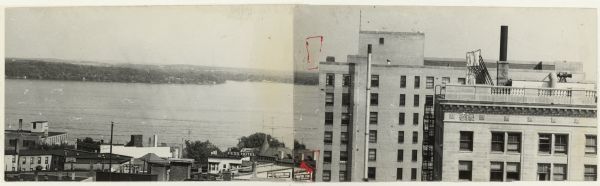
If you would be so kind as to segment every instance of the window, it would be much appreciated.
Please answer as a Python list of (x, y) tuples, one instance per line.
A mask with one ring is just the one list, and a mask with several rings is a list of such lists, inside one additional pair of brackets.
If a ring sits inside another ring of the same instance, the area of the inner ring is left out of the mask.
[(533, 118), (531, 117), (527, 117), (527, 121), (529, 122), (532, 122), (533, 120)]
[(370, 112), (369, 119), (369, 124), (377, 124), (378, 120), (378, 113), (376, 112)]
[(596, 135), (586, 135), (585, 138), (586, 138), (585, 153), (586, 154), (596, 154), (597, 152), (597, 139)]
[(414, 89), (419, 89), (420, 87), (420, 76), (415, 76), (414, 83)]
[(344, 74), (343, 77), (343, 81), (342, 86), (347, 87), (351, 86), (352, 84), (351, 80), (352, 82), (352, 80), (351, 76), (348, 74)]
[(377, 143), (377, 131), (375, 130), (370, 130), (369, 133), (369, 143)]
[(520, 163), (512, 162), (507, 162), (506, 167), (506, 177), (507, 181), (516, 181), (520, 180)]
[(371, 87), (379, 87), (379, 75), (371, 75)]
[(384, 38), (379, 38), (379, 44), (382, 45), (384, 44)]
[(554, 152), (556, 154), (567, 154), (568, 146), (568, 135), (563, 134), (559, 135), (560, 134), (555, 134)]
[(343, 126), (347, 126), (350, 122), (350, 117), (349, 113), (342, 113), (341, 116), (341, 125)]
[(368, 154), (368, 160), (371, 161), (376, 161), (376, 149), (369, 149)]
[(465, 85), (466, 83), (466, 79), (464, 78), (458, 78), (458, 83), (462, 85)]
[(331, 131), (325, 131), (324, 134), (324, 143), (327, 144), (331, 144), (332, 142), (332, 137), (333, 139), (332, 135), (333, 135)]
[(551, 152), (551, 147), (552, 135), (550, 134), (539, 134), (539, 136), (538, 149), (539, 153), (550, 154)]
[(460, 131), (460, 150), (463, 151), (472, 151), (473, 149), (473, 132), (471, 131)]
[(509, 120), (509, 116), (504, 116), (504, 121), (508, 122)]
[(492, 152), (504, 152), (504, 139), (505, 133), (503, 132), (492, 132), (492, 136), (491, 147)]
[(41, 157), (38, 157), (37, 164), (41, 164)]
[(340, 151), (340, 161), (343, 161), (344, 162), (348, 160), (348, 155), (347, 151)]
[(413, 162), (416, 162), (418, 158), (418, 150), (412, 150), (412, 157), (411, 158)]
[(471, 181), (472, 179), (472, 162), (470, 161), (459, 161), (459, 168), (458, 166), (459, 172), (459, 181)]
[(376, 175), (376, 167), (368, 167), (368, 179), (373, 180), (375, 179)]
[(377, 106), (378, 104), (378, 94), (376, 93), (371, 93), (370, 98), (370, 105), (373, 106)]
[(334, 86), (335, 75), (330, 73), (326, 74), (326, 86)]
[(26, 164), (26, 158), (23, 158), (23, 160), (22, 164)]
[(479, 120), (485, 120), (485, 115), (483, 114), (479, 114)]
[(428, 106), (432, 106), (433, 104), (433, 95), (426, 95), (425, 105)]
[(413, 113), (413, 125), (418, 125), (419, 123), (419, 113)]
[(326, 112), (325, 115), (325, 125), (332, 125), (333, 123), (333, 112)]
[(341, 142), (339, 143), (343, 144), (347, 144), (348, 142), (348, 132), (341, 132), (340, 138), (341, 140)]
[(434, 87), (434, 77), (428, 76), (426, 78), (426, 89), (433, 89)]
[(398, 134), (398, 143), (400, 144), (404, 143), (404, 131), (399, 131)]
[(442, 77), (442, 83), (445, 84), (449, 84), (450, 82), (450, 77)]
[(567, 168), (566, 164), (554, 164), (553, 173), (553, 180), (556, 181), (562, 181), (567, 180)]
[(328, 106), (333, 106), (334, 102), (334, 94), (332, 93), (326, 93), (325, 101), (325, 105)]
[(418, 132), (414, 131), (413, 133), (413, 137), (412, 140), (413, 144), (419, 143), (418, 142)]
[(418, 107), (419, 105), (419, 95), (414, 95), (414, 97), (413, 102), (415, 107)]
[(406, 88), (406, 76), (401, 76), (400, 79), (400, 88)]
[(504, 181), (504, 177), (503, 162), (491, 162), (490, 171), (490, 181)]
[(331, 171), (329, 170), (323, 170), (323, 177), (322, 175), (323, 181), (330, 181), (331, 177)]
[(48, 157), (45, 157), (45, 164), (48, 164)]
[(584, 168), (584, 181), (596, 181), (597, 179), (597, 166), (595, 165), (585, 165)]
[(346, 176), (346, 171), (339, 171), (339, 181), (347, 181)]
[(521, 140), (521, 134), (519, 133), (508, 133), (507, 151), (510, 152), (520, 152)]
[(411, 181), (416, 181), (417, 179), (417, 169), (415, 168), (411, 168)]
[(9, 141), (9, 145), (12, 146), (16, 146), (17, 144), (17, 140), (15, 139), (10, 139)]
[(327, 163), (331, 163), (332, 159), (332, 152), (330, 151), (324, 151), (324, 162)]
[(538, 177), (538, 181), (549, 181), (550, 179), (550, 170), (551, 166), (552, 165), (548, 164), (539, 163), (538, 166), (537, 173)]
[(396, 180), (402, 180), (403, 178), (402, 179), (403, 175), (403, 168), (397, 168), (396, 176)]
[(400, 150), (397, 150), (397, 162), (403, 162), (404, 152), (402, 149), (398, 149)]
[(34, 162), (34, 157), (30, 157), (30, 164), (33, 164)]
[(400, 106), (405, 106), (405, 94), (400, 94), (399, 105)]
[(350, 105), (350, 99), (351, 101), (350, 94), (348, 93), (342, 93), (342, 106), (346, 106)]
[(401, 112), (399, 114), (399, 123), (400, 125), (404, 125), (405, 123), (405, 113)]

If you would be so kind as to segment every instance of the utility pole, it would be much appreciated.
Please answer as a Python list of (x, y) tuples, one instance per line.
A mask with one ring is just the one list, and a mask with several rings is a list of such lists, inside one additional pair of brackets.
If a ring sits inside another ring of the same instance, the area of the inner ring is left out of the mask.
[(113, 157), (112, 150), (113, 138), (113, 134), (114, 122), (111, 121), (111, 126), (110, 141), (110, 145), (109, 162), (109, 181), (112, 181), (112, 155)]
[(367, 68), (366, 89), (365, 112), (366, 110), (365, 117), (365, 126), (364, 153), (364, 174), (363, 181), (368, 181), (368, 167), (369, 135), (370, 110), (370, 106), (371, 80), (371, 61), (372, 53), (371, 55), (372, 45), (368, 43), (367, 50), (368, 57), (367, 60)]

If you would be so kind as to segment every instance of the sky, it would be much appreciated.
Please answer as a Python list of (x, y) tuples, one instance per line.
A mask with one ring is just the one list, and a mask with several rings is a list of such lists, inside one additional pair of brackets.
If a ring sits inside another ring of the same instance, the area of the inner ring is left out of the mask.
[(323, 62), (326, 56), (334, 56), (337, 61), (346, 61), (347, 55), (355, 55), (358, 51), (358, 39), (359, 21), (362, 30), (377, 31), (412, 32), (423, 32), (425, 36), (425, 57), (448, 58), (464, 59), (467, 51), (481, 49), (483, 58), (498, 60), (499, 51), (500, 25), (508, 25), (508, 60), (531, 61), (577, 61), (583, 63), (587, 80), (596, 80), (597, 42), (597, 17), (595, 9), (567, 8), (524, 8), (470, 7), (438, 7), (396, 6), (324, 6), (314, 7), (305, 6), (295, 9), (294, 24), (294, 51), (295, 69), (300, 70), (307, 70), (307, 50), (304, 46), (305, 37), (319, 35), (324, 37), (321, 51), (316, 47), (321, 44), (309, 38), (309, 51), (316, 58)]
[(6, 10), (6, 57), (48, 58), (116, 63), (157, 64), (186, 64), (231, 67), (256, 68), (271, 70), (292, 71), (292, 6), (262, 6), (150, 6), (128, 7), (69, 7), (47, 8), (11, 8)]

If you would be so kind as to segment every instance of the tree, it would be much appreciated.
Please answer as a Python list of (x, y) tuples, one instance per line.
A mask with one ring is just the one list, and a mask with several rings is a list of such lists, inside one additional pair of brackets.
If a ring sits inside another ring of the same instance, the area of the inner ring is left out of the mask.
[(203, 142), (201, 141), (192, 141), (194, 142), (187, 141), (185, 142), (186, 146), (186, 150), (185, 157), (188, 158), (194, 159), (196, 161), (200, 162), (200, 164), (204, 164), (208, 163), (208, 157), (210, 156), (211, 152), (216, 151), (219, 153), (221, 153), (220, 149), (209, 141), (208, 140)]
[(301, 143), (296, 140), (294, 140), (294, 150), (305, 150), (306, 148), (306, 146), (305, 145)]
[(237, 146), (239, 148), (257, 148), (261, 147), (264, 141), (266, 135), (268, 140), (271, 147), (285, 147), (285, 144), (273, 138), (269, 135), (264, 133), (255, 133), (251, 135), (250, 135), (246, 137), (246, 136), (239, 138), (239, 142)]
[(77, 150), (81, 150), (91, 152), (95, 152), (100, 150), (100, 146), (101, 142), (99, 141), (95, 141), (91, 138), (89, 137), (87, 137), (82, 140), (78, 139), (77, 142)]

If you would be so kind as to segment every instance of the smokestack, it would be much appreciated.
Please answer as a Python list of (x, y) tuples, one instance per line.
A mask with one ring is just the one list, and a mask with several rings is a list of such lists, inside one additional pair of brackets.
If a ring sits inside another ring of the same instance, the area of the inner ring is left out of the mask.
[(507, 48), (508, 30), (508, 26), (502, 24), (501, 28), (500, 45), (500, 49), (499, 60), (497, 63), (497, 81), (496, 81), (498, 86), (505, 86), (509, 85), (509, 64), (507, 61)]
[(372, 45), (370, 44), (368, 44), (368, 48), (367, 53), (370, 54), (372, 53)]
[(504, 25), (501, 26), (500, 44), (500, 50), (499, 61), (507, 61), (507, 48), (508, 30), (508, 26)]
[(21, 131), (22, 129), (22, 123), (23, 119), (19, 119), (19, 126), (18, 130)]
[(154, 134), (154, 140), (153, 138), (154, 142), (154, 147), (158, 147), (158, 135), (156, 134)]

